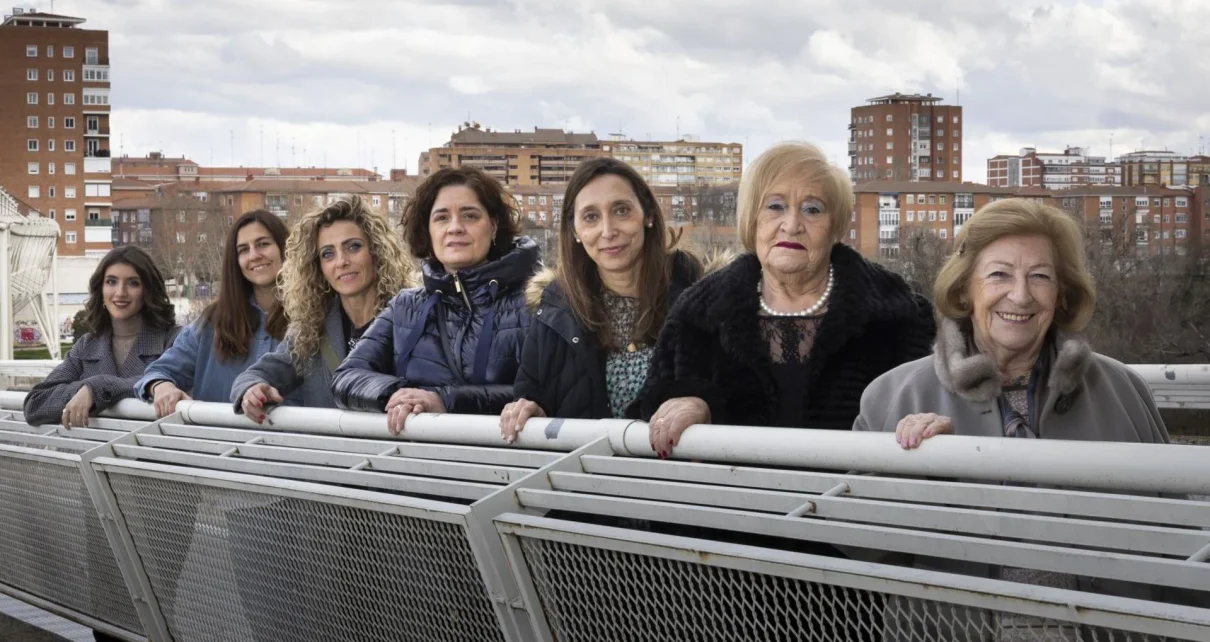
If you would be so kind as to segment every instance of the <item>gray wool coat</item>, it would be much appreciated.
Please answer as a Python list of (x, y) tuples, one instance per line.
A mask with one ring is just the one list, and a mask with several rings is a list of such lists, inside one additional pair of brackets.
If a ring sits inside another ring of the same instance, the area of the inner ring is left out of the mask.
[[(285, 399), (284, 405), (297, 405), (311, 407), (336, 408), (336, 403), (332, 391), (333, 369), (328, 367), (320, 352), (312, 357), (306, 373), (300, 373), (293, 363), (292, 354), (293, 340), (289, 333), (275, 350), (266, 354), (236, 378), (231, 387), (231, 400), (237, 413), (242, 413), (242, 399), (247, 390), (259, 383), (265, 383), (277, 389)], [(339, 299), (334, 297), (325, 316), (322, 340), (328, 342), (336, 357), (341, 361), (348, 355), (348, 348), (344, 336)]]
[(145, 324), (138, 334), (123, 363), (116, 365), (112, 349), (111, 335), (106, 333), (98, 337), (88, 333), (77, 340), (62, 362), (42, 381), (34, 386), (23, 402), (23, 410), (27, 423), (32, 425), (55, 424), (60, 422), (64, 408), (81, 387), (86, 385), (90, 388), (94, 401), (90, 416), (107, 409), (123, 399), (134, 397), (134, 383), (143, 376), (145, 368), (159, 358), (172, 344), (180, 330), (179, 325), (168, 328), (154, 328)]
[[(1050, 367), (1037, 381), (1030, 426), (1043, 439), (1153, 443), (1169, 443), (1170, 439), (1147, 384), (1134, 370), (1111, 358), (1094, 353), (1083, 338), (1058, 332), (1050, 348)], [(864, 392), (854, 430), (894, 432), (900, 419), (914, 413), (934, 413), (952, 418), (955, 435), (1003, 437), (1003, 425), (998, 400), (1001, 393), (1001, 377), (994, 362), (974, 349), (971, 340), (955, 320), (941, 320), (933, 355), (905, 364), (880, 376)], [(901, 600), (899, 604), (888, 605), (887, 619), (916, 612), (912, 626), (920, 627), (920, 614), (928, 611), (941, 628), (931, 632), (943, 639), (991, 639), (987, 612), (961, 609), (948, 618), (940, 618), (936, 603)], [(1188, 604), (1207, 599), (1203, 594), (1106, 579), (1077, 578), (1082, 591)], [(919, 568), (986, 577), (998, 577), (998, 568), (987, 564), (868, 552), (857, 557), (873, 561), (911, 565)]]

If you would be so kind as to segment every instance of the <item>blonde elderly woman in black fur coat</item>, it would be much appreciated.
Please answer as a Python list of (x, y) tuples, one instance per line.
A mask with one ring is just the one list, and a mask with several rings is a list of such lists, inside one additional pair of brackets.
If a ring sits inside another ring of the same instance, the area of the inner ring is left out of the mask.
[(1146, 383), (1131, 368), (1093, 351), (1077, 333), (1087, 324), (1095, 308), (1095, 290), (1086, 266), (1082, 235), (1076, 222), (1060, 209), (1020, 199), (1007, 199), (985, 206), (965, 224), (956, 241), (958, 249), (943, 266), (935, 285), (936, 306), (942, 318), (932, 355), (897, 368), (880, 377), (865, 391), (855, 429), (894, 432), (901, 446), (910, 449), (936, 434), (1152, 443), (1168, 443), (1169, 437)]

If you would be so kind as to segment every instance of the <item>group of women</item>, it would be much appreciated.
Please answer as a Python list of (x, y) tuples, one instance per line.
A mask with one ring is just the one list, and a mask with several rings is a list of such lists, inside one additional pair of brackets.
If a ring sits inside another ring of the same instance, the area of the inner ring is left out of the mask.
[(687, 427), (707, 423), (893, 432), (904, 449), (940, 433), (1026, 438), (1167, 442), (1169, 437), (1145, 383), (1129, 367), (1092, 351), (1078, 333), (1091, 317), (1096, 301), (1077, 222), (1053, 207), (1019, 199), (992, 202), (965, 223), (935, 285), (936, 310), (898, 276), (846, 246), (855, 201), (848, 177), (808, 143), (782, 143), (761, 154), (746, 171), (738, 195), (738, 237), (743, 253), (714, 271), (674, 241), (650, 186), (627, 164), (607, 158), (584, 161), (569, 180), (560, 215), (558, 256), (543, 269), (536, 243), (520, 234), (511, 198), (497, 181), (475, 168), (443, 169), (421, 183), (403, 215), (402, 239), (383, 216), (353, 196), (302, 217), (290, 233), (278, 217), (261, 210), (238, 218), (226, 241), (220, 295), (193, 324), (178, 330), (159, 270), (138, 247), (117, 248), (103, 260), (90, 282), (87, 333), (53, 374), (26, 397), (27, 420), (76, 427), (126, 396), (148, 400), (163, 417), (184, 399), (228, 402), (259, 423), (277, 403), (385, 412), (390, 433), (405, 431), (409, 417), (422, 412), (499, 415), (502, 438), (511, 444), (531, 417), (646, 419), (653, 450), (670, 457)]

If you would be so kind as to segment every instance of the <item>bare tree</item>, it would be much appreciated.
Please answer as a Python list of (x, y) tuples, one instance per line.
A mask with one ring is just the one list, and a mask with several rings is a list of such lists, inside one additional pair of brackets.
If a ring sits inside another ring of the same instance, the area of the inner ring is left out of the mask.
[(216, 203), (199, 200), (187, 194), (170, 194), (162, 196), (151, 222), (152, 231), (150, 251), (164, 272), (166, 278), (174, 279), (183, 296), (196, 296), (196, 285), (216, 286), (221, 276), (224, 241), (229, 224), (221, 209)]

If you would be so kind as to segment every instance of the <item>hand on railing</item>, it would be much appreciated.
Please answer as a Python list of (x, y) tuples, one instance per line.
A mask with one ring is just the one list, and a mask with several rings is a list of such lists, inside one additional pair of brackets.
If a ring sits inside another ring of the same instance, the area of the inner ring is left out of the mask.
[(652, 416), (649, 426), (649, 435), (651, 446), (660, 458), (666, 458), (671, 455), (672, 447), (676, 445), (682, 433), (689, 427), (696, 424), (708, 424), (711, 420), (709, 407), (704, 400), (696, 397), (681, 397), (665, 401)]
[(170, 381), (164, 380), (153, 384), (152, 390), (153, 398), (153, 405), (155, 409), (157, 417), (162, 418), (175, 412), (178, 401), (191, 399), (191, 397), (180, 389)]
[(538, 404), (528, 399), (521, 399), (505, 405), (500, 418), (500, 429), (503, 440), (507, 443), (512, 444), (529, 419), (536, 417), (545, 417), (545, 413)]
[(435, 413), (445, 413), (446, 409), (441, 398), (437, 393), (425, 390), (413, 388), (403, 388), (392, 394), (386, 406), (387, 416), (387, 425), (389, 433), (396, 436), (402, 432), (407, 418), (412, 415), (424, 412)]
[(251, 420), (259, 424), (264, 422), (267, 418), (266, 405), (282, 403), (284, 400), (278, 390), (266, 383), (258, 383), (249, 388), (244, 395), (241, 406), (244, 413)]
[(66, 429), (88, 427), (89, 413), (94, 402), (94, 398), (91, 390), (88, 385), (83, 385), (65, 406), (61, 419), (61, 423)]
[(937, 434), (951, 434), (955, 431), (951, 418), (931, 413), (910, 414), (899, 421), (896, 427), (896, 440), (903, 449), (908, 450), (916, 448), (926, 439)]

